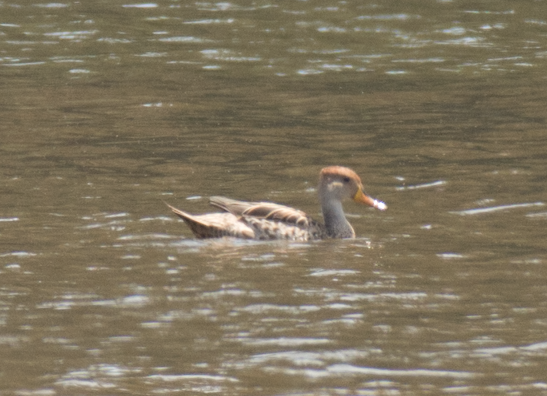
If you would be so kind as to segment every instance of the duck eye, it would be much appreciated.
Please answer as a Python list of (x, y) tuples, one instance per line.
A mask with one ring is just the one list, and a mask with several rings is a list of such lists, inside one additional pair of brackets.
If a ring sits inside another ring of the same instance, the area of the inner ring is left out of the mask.
[(345, 183), (349, 183), (350, 179), (349, 177), (344, 177), (343, 180)]

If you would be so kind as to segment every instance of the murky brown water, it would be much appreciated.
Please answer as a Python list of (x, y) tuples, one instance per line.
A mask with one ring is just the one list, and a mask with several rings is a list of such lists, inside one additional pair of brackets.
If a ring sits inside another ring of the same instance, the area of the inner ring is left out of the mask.
[[(0, 165), (2, 172), (0, 211), (0, 393), (21, 395), (130, 394), (314, 395), (447, 394), (547, 394), (545, 364), (547, 358), (546, 135), (547, 6), (542, 2), (487, 1), (391, 2), (184, 2), (126, 3), (117, 1), (44, 3), (30, 2), (0, 3)], [(363, 178), (369, 193), (390, 205), (386, 213), (346, 204), (359, 239), (305, 244), (232, 241), (195, 241), (185, 226), (170, 214), (163, 200), (197, 214), (209, 210), (206, 197), (213, 194), (291, 204), (320, 218), (314, 192), (319, 169), (332, 163), (353, 167)]]

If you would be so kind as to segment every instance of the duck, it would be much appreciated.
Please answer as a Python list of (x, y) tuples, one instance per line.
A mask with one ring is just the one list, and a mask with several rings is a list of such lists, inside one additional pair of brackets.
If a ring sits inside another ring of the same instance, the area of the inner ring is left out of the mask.
[(344, 200), (351, 199), (357, 203), (367, 205), (382, 211), (387, 210), (387, 205), (383, 202), (368, 196), (365, 192), (360, 178), (354, 170), (341, 166), (329, 166), (320, 170), (318, 192), (324, 223), (316, 221), (302, 211), (288, 206), (270, 202), (250, 202), (237, 200), (219, 196), (210, 196), (209, 203), (213, 206), (222, 210), (221, 212), (194, 215), (176, 208), (166, 203), (173, 213), (182, 219), (189, 227), (197, 239), (230, 237), (259, 240), (274, 240), (278, 239), (298, 241), (307, 241), (323, 239), (332, 239), (355, 238), (355, 232), (345, 215), (342, 204)]

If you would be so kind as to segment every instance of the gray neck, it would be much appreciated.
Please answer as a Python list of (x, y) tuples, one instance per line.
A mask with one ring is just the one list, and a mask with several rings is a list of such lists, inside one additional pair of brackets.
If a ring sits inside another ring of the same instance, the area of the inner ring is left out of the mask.
[(333, 199), (330, 200), (322, 199), (322, 211), (325, 223), (329, 236), (337, 238), (354, 238), (355, 236), (354, 230), (347, 220), (343, 210), (342, 204), (339, 200)]

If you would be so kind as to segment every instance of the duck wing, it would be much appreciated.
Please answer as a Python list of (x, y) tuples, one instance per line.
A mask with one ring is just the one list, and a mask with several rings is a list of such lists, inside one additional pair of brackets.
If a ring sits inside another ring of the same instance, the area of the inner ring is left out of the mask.
[(197, 238), (218, 238), (228, 236), (250, 239), (254, 239), (256, 237), (254, 228), (245, 222), (240, 220), (242, 218), (231, 213), (213, 213), (201, 215), (192, 215), (179, 209), (167, 204), (171, 211), (181, 218), (189, 227)]
[(275, 221), (293, 225), (303, 228), (308, 228), (317, 223), (312, 219), (303, 211), (279, 204), (267, 202), (250, 202), (234, 200), (225, 197), (214, 196), (210, 198), (210, 204), (232, 214), (246, 218), (252, 218)]

